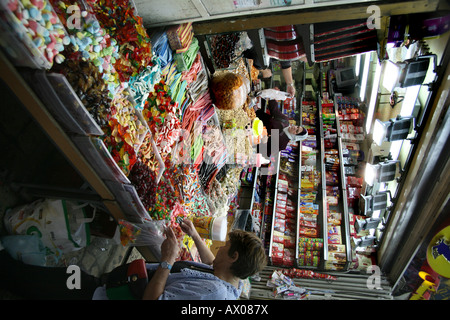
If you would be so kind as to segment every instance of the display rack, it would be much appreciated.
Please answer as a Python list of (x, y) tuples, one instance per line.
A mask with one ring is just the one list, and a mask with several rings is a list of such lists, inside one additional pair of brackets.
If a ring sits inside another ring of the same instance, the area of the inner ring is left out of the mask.
[[(275, 182), (273, 194), (266, 191), (271, 198), (273, 205), (270, 213), (271, 221), (266, 218), (262, 219), (267, 223), (270, 223), (269, 233), (268, 250), (269, 261), (272, 266), (303, 268), (331, 271), (348, 271), (353, 260), (350, 236), (350, 220), (347, 199), (347, 190), (343, 154), (343, 143), (340, 128), (338, 109), (336, 101), (333, 102), (333, 112), (336, 118), (333, 124), (333, 128), (337, 132), (336, 144), (332, 147), (338, 150), (339, 165), (336, 172), (339, 178), (339, 182), (338, 186), (339, 190), (339, 202), (334, 205), (329, 205), (327, 197), (327, 185), (325, 159), (327, 150), (325, 141), (327, 137), (325, 135), (324, 128), (322, 100), (320, 90), (316, 94), (315, 108), (317, 149), (316, 166), (317, 170), (320, 171), (320, 181), (317, 187), (317, 194), (315, 203), (318, 205), (317, 228), (317, 239), (323, 239), (323, 246), (320, 253), (320, 259), (318, 265), (301, 265), (299, 254), (300, 228), (300, 221), (299, 214), (296, 215), (295, 254), (294, 264), (288, 264), (277, 261), (277, 259), (274, 255), (274, 234), (276, 234), (277, 199), (280, 192), (279, 180), (280, 174), (281, 152), (278, 154), (276, 170), (271, 178)], [(341, 247), (339, 252), (333, 251), (336, 249), (330, 249), (329, 245), (334, 244), (329, 242), (328, 238), (330, 225), (328, 219), (328, 210), (334, 210), (342, 215), (341, 223), (339, 227), (341, 234)], [(294, 177), (293, 186), (297, 183), (297, 213), (300, 213), (302, 200), (300, 196), (302, 188), (302, 150), (299, 146), (298, 153), (298, 177)], [(346, 255), (343, 263), (332, 259), (338, 255), (342, 260), (342, 255)], [(345, 248), (345, 253), (341, 251), (343, 245)], [(331, 110), (329, 102), (326, 107)]]
[[(137, 211), (130, 210), (124, 211), (124, 204), (120, 202), (120, 197), (108, 186), (108, 182), (100, 177), (98, 169), (82, 154), (73, 139), (73, 135), (65, 130), (50, 112), (47, 107), (31, 88), (22, 75), (12, 64), (1, 51), (0, 53), (0, 76), (34, 118), (71, 164), (79, 173), (82, 178), (86, 181), (101, 200), (100, 201), (116, 221), (122, 219), (126, 219), (132, 221), (141, 221), (142, 217), (137, 214)], [(142, 246), (138, 248), (140, 252), (148, 261), (154, 261), (154, 255), (149, 247)], [(72, 191), (69, 195), (66, 191), (66, 196), (78, 199), (82, 199), (86, 195), (80, 190), (76, 192)], [(133, 198), (133, 194), (128, 194), (127, 199)], [(87, 195), (91, 197), (92, 193)]]

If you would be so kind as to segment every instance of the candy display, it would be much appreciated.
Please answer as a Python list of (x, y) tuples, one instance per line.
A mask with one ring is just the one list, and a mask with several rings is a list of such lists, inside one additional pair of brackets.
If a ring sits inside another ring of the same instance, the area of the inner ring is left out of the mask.
[(88, 0), (87, 2), (91, 7), (92, 12), (94, 13), (100, 24), (117, 42), (119, 46), (119, 52), (121, 54), (114, 65), (119, 75), (120, 82), (126, 82), (133, 76), (138, 74), (147, 67), (152, 65), (152, 51), (150, 39), (142, 22), (142, 18), (136, 15), (131, 1), (125, 0), (116, 1), (106, 0), (96, 1)]
[[(100, 73), (107, 84), (112, 97), (120, 88), (120, 84), (117, 73), (114, 67), (114, 63), (119, 57), (119, 48), (115, 39), (110, 36), (100, 25), (96, 18), (85, 10), (81, 10), (84, 6), (72, 1), (53, 0), (52, 2), (55, 9), (69, 34), (70, 41), (69, 45), (72, 51), (81, 53), (81, 59), (92, 61), (94, 65), (98, 67)], [(79, 12), (77, 25), (73, 25), (73, 12)]]
[(307, 298), (311, 294), (307, 289), (297, 286), (292, 279), (281, 271), (277, 270), (272, 273), (271, 277), (268, 281), (266, 286), (273, 288), (273, 294), (275, 298), (287, 300), (302, 300)]
[(71, 59), (66, 60), (61, 64), (56, 66), (51, 70), (64, 74), (83, 104), (96, 122), (101, 127), (106, 126), (110, 118), (111, 106), (111, 100), (106, 83), (98, 69), (91, 60), (83, 61), (78, 53), (74, 53)]
[(48, 69), (53, 65), (53, 62), (60, 63), (66, 58), (61, 54), (64, 50), (64, 45), (69, 43), (69, 39), (65, 29), (54, 10), (51, 4), (44, 0), (34, 1), (9, 0), (1, 2), (1, 7), (3, 14), (2, 20), (16, 33), (17, 40), (21, 41), (31, 55), (36, 66), (41, 68)]
[[(192, 240), (182, 232), (179, 221), (185, 219), (204, 222), (204, 238), (212, 238), (212, 221), (227, 221), (230, 216), (243, 211), (240, 200), (245, 196), (240, 187), (252, 189), (252, 205), (246, 225), (262, 239), (272, 266), (284, 269), (275, 271), (267, 285), (273, 290), (275, 299), (306, 299), (310, 292), (293, 284), (293, 278), (337, 280), (316, 270), (343, 270), (348, 263), (345, 228), (347, 216), (340, 205), (344, 197), (357, 201), (363, 183), (356, 175), (357, 165), (365, 155), (356, 148), (362, 124), (350, 114), (360, 114), (348, 99), (341, 99), (338, 112), (330, 99), (321, 109), (313, 103), (300, 104), (303, 108), (298, 114), (296, 98), (281, 102), (280, 110), (294, 121), (300, 120), (310, 135), (303, 142), (291, 142), (266, 165), (256, 148), (267, 131), (255, 113), (260, 106), (252, 92), (250, 84), (256, 73), (241, 55), (248, 42), (245, 32), (207, 37), (214, 65), (218, 69), (212, 75), (207, 68), (191, 23), (186, 23), (162, 29), (149, 36), (131, 0), (77, 0), (22, 1), (7, 0), (8, 10), (18, 19), (35, 46), (46, 59), (49, 71), (66, 77), (67, 81), (101, 131), (97, 139), (120, 176), (100, 177), (110, 189), (117, 180), (134, 190), (131, 208), (139, 208), (142, 224), (123, 220), (118, 221), (121, 242), (123, 246), (160, 245), (163, 227), (173, 227), (181, 249), (179, 259), (199, 260), (192, 248)], [(73, 11), (80, 13), (76, 28), (73, 19)], [(342, 134), (348, 134), (345, 145), (340, 146)], [(225, 240), (225, 227), (217, 240)], [(347, 193), (342, 190), (342, 182), (347, 184)], [(125, 204), (114, 194), (122, 209)], [(341, 171), (343, 167), (350, 176), (345, 177)], [(338, 129), (336, 120), (342, 120)]]

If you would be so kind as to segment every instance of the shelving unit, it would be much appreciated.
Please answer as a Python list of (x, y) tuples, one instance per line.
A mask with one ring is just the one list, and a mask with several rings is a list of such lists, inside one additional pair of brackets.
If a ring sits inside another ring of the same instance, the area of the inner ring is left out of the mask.
[[(281, 255), (277, 251), (283, 248), (284, 242), (279, 240), (280, 235), (279, 228), (284, 226), (277, 221), (281, 211), (277, 209), (280, 195), (286, 193), (280, 185), (280, 180), (284, 173), (280, 169), (283, 157), (283, 152), (278, 153), (277, 164), (272, 175), (264, 181), (270, 181), (266, 187), (266, 197), (270, 197), (270, 201), (265, 201), (266, 206), (271, 207), (263, 209), (261, 228), (261, 238), (268, 236), (265, 240), (270, 264), (274, 266), (302, 268), (330, 271), (349, 271), (353, 260), (350, 226), (351, 222), (347, 198), (348, 197), (344, 161), (343, 135), (340, 130), (339, 113), (337, 99), (342, 96), (337, 94), (332, 101), (326, 101), (326, 105), (322, 105), (322, 99), (325, 88), (321, 78), (325, 68), (321, 66), (319, 71), (320, 77), (316, 82), (315, 101), (303, 101), (306, 86), (305, 77), (301, 80), (301, 87), (299, 91), (298, 107), (301, 115), (305, 109), (314, 113), (315, 124), (311, 136), (315, 135), (315, 166), (311, 166), (311, 162), (303, 163), (302, 158), (302, 150), (309, 150), (301, 143), (295, 155), (298, 168), (298, 175), (290, 176), (291, 180), (289, 187), (293, 188), (291, 200), (296, 204), (297, 210), (294, 215), (295, 223), (295, 234), (291, 235), (287, 230), (284, 235), (285, 239), (289, 244), (287, 248), (288, 252), (295, 248), (295, 259), (291, 260), (285, 258), (280, 260)], [(303, 222), (305, 203), (311, 200), (301, 198), (306, 193), (301, 190), (309, 187), (303, 185), (302, 176), (306, 170), (316, 170), (320, 175), (320, 179), (314, 187), (315, 200), (310, 208), (317, 208), (316, 226), (317, 234), (310, 237), (308, 255), (313, 255), (317, 258), (318, 251), (320, 254), (318, 263), (304, 262), (304, 252), (298, 248), (304, 249), (306, 236), (300, 232)], [(339, 163), (333, 169), (338, 180), (335, 184), (336, 199), (331, 199), (327, 194), (327, 171), (326, 160), (330, 155), (330, 150), (336, 154), (336, 158)], [(333, 221), (329, 220), (329, 211), (336, 212), (332, 217), (340, 217), (340, 225), (335, 226), (339, 231), (340, 239), (339, 246), (335, 246), (336, 242), (329, 237)], [(328, 126), (333, 131), (333, 143), (325, 141), (331, 136), (325, 134), (323, 112), (330, 112)], [(295, 247), (290, 242), (290, 236), (295, 237)], [(253, 185), (254, 192), (256, 192), (255, 183)]]

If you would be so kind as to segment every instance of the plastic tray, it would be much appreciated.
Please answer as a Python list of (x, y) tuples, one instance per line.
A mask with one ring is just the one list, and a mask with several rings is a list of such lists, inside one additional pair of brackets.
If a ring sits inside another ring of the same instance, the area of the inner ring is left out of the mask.
[(64, 75), (58, 74), (47, 74), (42, 70), (36, 70), (38, 71), (24, 72), (22, 74), (28, 81), (30, 85), (52, 115), (67, 132), (86, 136), (91, 135), (100, 136), (104, 134), (102, 130), (90, 115), (76, 95)]
[(81, 101), (64, 75), (56, 73), (48, 73), (47, 76), (49, 82), (52, 86), (55, 92), (58, 96), (64, 107), (67, 111), (72, 117), (75, 122), (83, 129), (86, 134), (95, 135), (103, 135), (104, 133), (100, 127), (95, 121), (84, 106)]
[(75, 144), (83, 155), (96, 171), (101, 179), (108, 181), (119, 182), (129, 184), (131, 183), (112, 157), (107, 148), (101, 139), (95, 137), (75, 136), (71, 138)]
[(128, 220), (132, 222), (142, 222), (146, 220), (152, 220), (150, 216), (145, 208), (142, 203), (138, 195), (134, 186), (130, 184), (126, 184), (115, 182), (105, 181), (105, 183), (110, 190), (113, 194), (116, 200), (119, 204)]

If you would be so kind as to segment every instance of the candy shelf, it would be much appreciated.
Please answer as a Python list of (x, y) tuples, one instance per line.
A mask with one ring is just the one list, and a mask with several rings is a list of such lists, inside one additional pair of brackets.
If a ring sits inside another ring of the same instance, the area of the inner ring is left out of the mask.
[(71, 138), (79, 150), (93, 167), (101, 178), (107, 181), (119, 182), (127, 184), (131, 184), (129, 180), (113, 159), (107, 148), (101, 139), (94, 137), (89, 137), (78, 136)]
[(7, 58), (3, 52), (0, 52), (0, 76), (19, 100), (35, 119), (50, 138), (57, 146), (72, 165), (92, 188), (101, 198), (104, 205), (115, 219), (125, 219), (123, 211), (115, 200), (114, 196), (103, 180), (99, 176), (96, 170), (81, 153), (68, 134), (56, 120), (37, 96), (21, 75)]
[(37, 70), (39, 71), (23, 73), (24, 77), (27, 78), (28, 82), (38, 96), (42, 101), (54, 118), (70, 133), (86, 136), (90, 135), (99, 136), (104, 134), (102, 130), (90, 115), (77, 96), (63, 74), (47, 73), (45, 71)]
[(105, 181), (106, 184), (110, 189), (114, 195), (116, 200), (119, 204), (123, 211), (128, 221), (133, 222), (140, 223), (144, 220), (150, 221), (152, 219), (149, 215), (147, 210), (144, 207), (137, 193), (135, 188), (132, 184), (128, 184), (117, 182), (109, 181)]
[[(280, 171), (280, 152), (276, 174), (272, 178), (275, 182), (274, 193), (269, 195), (274, 202), (271, 214), (270, 239), (268, 246), (269, 263), (275, 266), (288, 268), (313, 269), (328, 271), (347, 271), (352, 261), (352, 252), (350, 238), (350, 224), (342, 147), (342, 140), (340, 134), (336, 134), (337, 138), (334, 146), (327, 140), (331, 135), (325, 135), (324, 128), (324, 121), (322, 115), (324, 110), (331, 110), (329, 102), (322, 109), (322, 101), (319, 93), (317, 93), (317, 101), (311, 103), (307, 110), (314, 115), (315, 123), (314, 130), (316, 139), (312, 138), (314, 134), (311, 134), (311, 140), (304, 145), (299, 146), (298, 170), (299, 168), (298, 187), (295, 180), (298, 178), (292, 175), (288, 187), (297, 188), (297, 199), (294, 190), (290, 193), (297, 206), (297, 211), (294, 216), (285, 217), (287, 225), (289, 219), (295, 219), (296, 224), (295, 247), (292, 246), (292, 236), (283, 221), (277, 221), (285, 218), (279, 214), (284, 211), (276, 209), (282, 196), (286, 198), (286, 184), (280, 186), (280, 179), (283, 179), (283, 171)], [(338, 202), (327, 194), (327, 173), (328, 167), (325, 163), (326, 157), (337, 152), (333, 149), (337, 149), (339, 165), (333, 168), (340, 182), (335, 185), (339, 188)], [(316, 170), (320, 175), (320, 180), (315, 182), (314, 188), (303, 183), (303, 174)], [(339, 120), (336, 115), (336, 121), (328, 121), (328, 127), (334, 132), (339, 132)], [(302, 149), (316, 156), (302, 163)], [(328, 217), (331, 212), (338, 212), (331, 217), (341, 217), (340, 222), (337, 222)], [(335, 229), (342, 240), (338, 241), (333, 237), (329, 238), (333, 233)], [(317, 213), (316, 220), (307, 220), (311, 217), (312, 211)], [(308, 194), (315, 195), (313, 200), (305, 198)], [(292, 262), (292, 248), (295, 248), (295, 258)], [(333, 113), (337, 114), (337, 110), (333, 106)], [(287, 231), (281, 234), (280, 231)]]

